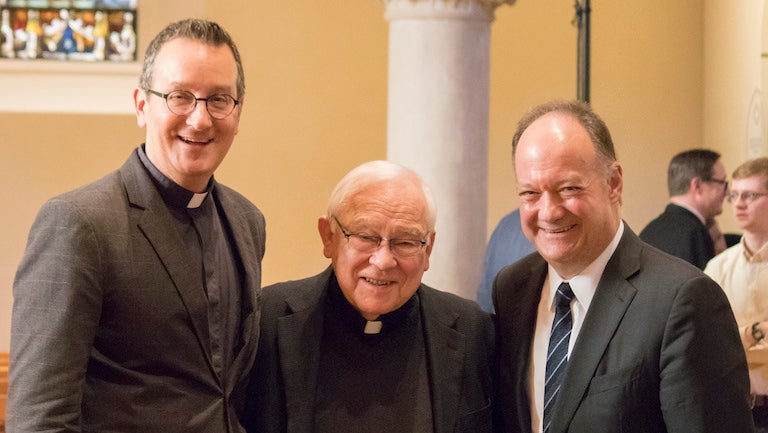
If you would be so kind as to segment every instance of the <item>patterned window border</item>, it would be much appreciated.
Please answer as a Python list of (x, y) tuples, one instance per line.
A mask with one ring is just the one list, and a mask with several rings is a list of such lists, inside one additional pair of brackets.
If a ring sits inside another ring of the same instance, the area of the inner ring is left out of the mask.
[(4, 59), (79, 61), (102, 62), (134, 62), (137, 58), (137, 0), (0, 0), (0, 62)]

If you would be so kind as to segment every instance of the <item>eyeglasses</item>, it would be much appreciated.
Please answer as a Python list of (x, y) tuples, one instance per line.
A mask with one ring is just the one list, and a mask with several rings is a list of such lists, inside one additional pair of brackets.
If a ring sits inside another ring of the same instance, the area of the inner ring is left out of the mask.
[(702, 181), (706, 182), (715, 183), (722, 185), (723, 185), (724, 189), (727, 189), (729, 183), (727, 179), (707, 178), (706, 179), (702, 179)]
[(204, 101), (208, 112), (212, 118), (222, 120), (231, 114), (239, 103), (239, 100), (227, 94), (215, 94), (205, 98), (198, 98), (190, 92), (182, 90), (176, 90), (169, 93), (161, 93), (151, 89), (144, 89), (148, 92), (164, 99), (169, 110), (173, 113), (180, 116), (188, 115), (194, 111), (198, 101)]
[(341, 230), (342, 234), (347, 240), (349, 246), (355, 250), (362, 253), (372, 253), (378, 249), (383, 241), (387, 241), (392, 254), (401, 258), (408, 258), (417, 255), (428, 242), (412, 239), (388, 239), (377, 236), (353, 233), (348, 233), (343, 227), (337, 218), (334, 215), (333, 218)]
[(751, 191), (730, 191), (726, 197), (729, 203), (733, 203), (738, 202), (739, 199), (743, 200), (745, 204), (749, 205), (757, 199), (764, 196), (768, 196), (768, 193), (763, 193)]

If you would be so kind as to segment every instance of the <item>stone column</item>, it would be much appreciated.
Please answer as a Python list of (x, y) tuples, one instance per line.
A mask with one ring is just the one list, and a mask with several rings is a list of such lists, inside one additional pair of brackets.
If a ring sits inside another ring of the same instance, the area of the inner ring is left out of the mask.
[(495, 8), (503, 3), (512, 4), (515, 0), (386, 0), (386, 17), (389, 22), (389, 69), (387, 158), (416, 170), (433, 189), (437, 203), (436, 243), (431, 257), (431, 267), (424, 277), (425, 284), (474, 300), (480, 279), (486, 238), (488, 147), (489, 65), (490, 28)]

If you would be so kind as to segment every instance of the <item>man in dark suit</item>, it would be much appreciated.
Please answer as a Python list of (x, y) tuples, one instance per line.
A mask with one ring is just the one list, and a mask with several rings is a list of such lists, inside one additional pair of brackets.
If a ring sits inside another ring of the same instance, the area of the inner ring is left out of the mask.
[(718, 153), (707, 149), (692, 149), (674, 156), (669, 165), (667, 178), (670, 201), (662, 214), (648, 224), (640, 233), (640, 238), (653, 246), (703, 269), (716, 253), (715, 243), (708, 224), (716, 224), (714, 218), (722, 212), (722, 206), (727, 190), (726, 171)]
[(91, 184), (52, 199), (44, 205), (32, 227), (26, 251), (15, 277), (12, 325), (10, 381), (7, 420), (8, 432), (173, 432), (228, 433), (244, 431), (238, 420), (258, 340), (259, 294), (265, 235), (263, 215), (246, 198), (214, 180), (213, 174), (231, 146), (237, 132), (244, 92), (244, 80), (239, 52), (227, 32), (216, 24), (205, 20), (185, 20), (167, 26), (148, 46), (139, 88), (133, 91), (138, 124), (146, 129), (146, 140), (119, 170)]
[(431, 193), (414, 172), (392, 162), (374, 161), (359, 166), (344, 177), (331, 195), (327, 213), (317, 221), (325, 255), (333, 265), (317, 276), (264, 288), (262, 299), (262, 328), (249, 405), (246, 410), (248, 431), (263, 433), (365, 432), (491, 432), (492, 365), (494, 346), (493, 328), (490, 316), (475, 303), (421, 284), (435, 240), (435, 207)]
[(733, 315), (721, 288), (696, 268), (643, 243), (620, 219), (623, 182), (621, 165), (617, 162), (610, 134), (602, 120), (584, 103), (559, 101), (536, 107), (520, 121), (513, 145), (523, 230), (538, 251), (501, 271), (495, 281), (493, 297), (496, 314), (499, 357), (499, 412), (505, 432), (525, 433), (670, 432), (739, 432), (752, 432), (747, 367)]

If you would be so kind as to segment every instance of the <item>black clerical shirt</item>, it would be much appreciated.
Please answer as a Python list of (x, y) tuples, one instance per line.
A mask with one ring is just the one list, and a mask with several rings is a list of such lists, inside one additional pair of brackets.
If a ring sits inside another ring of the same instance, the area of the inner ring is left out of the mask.
[(427, 371), (427, 359), (418, 296), (414, 296), (399, 309), (378, 318), (382, 323), (380, 333), (365, 335), (366, 320), (346, 301), (334, 277), (329, 286), (328, 304), (325, 313), (319, 366), (318, 383), (315, 392), (315, 433), (348, 432), (364, 433), (385, 432), (433, 432), (432, 408)]
[(178, 185), (158, 170), (149, 160), (142, 145), (139, 150), (140, 159), (150, 174), (160, 194), (174, 219), (174, 223), (191, 258), (190, 269), (196, 269), (201, 281), (208, 304), (208, 325), (213, 366), (221, 379), (226, 378), (226, 372), (234, 357), (240, 335), (243, 272), (236, 259), (236, 253), (225, 216), (213, 193), (216, 183), (212, 177), (205, 193), (195, 193)]

